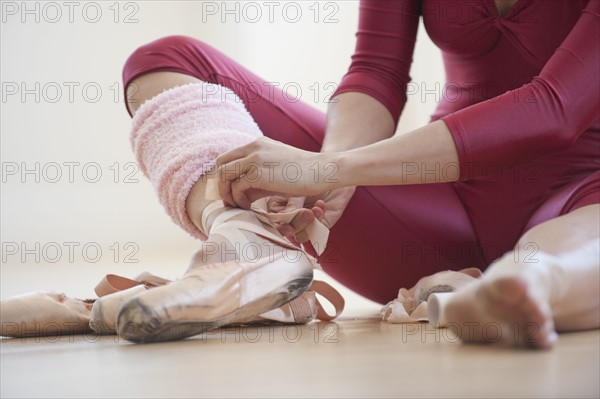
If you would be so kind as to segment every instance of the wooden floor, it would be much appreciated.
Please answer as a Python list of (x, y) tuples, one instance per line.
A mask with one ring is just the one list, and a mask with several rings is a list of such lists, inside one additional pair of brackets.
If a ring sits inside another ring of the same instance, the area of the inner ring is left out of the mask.
[[(343, 291), (350, 303), (344, 317), (333, 323), (315, 323), (301, 326), (232, 328), (216, 331), (179, 342), (139, 345), (128, 343), (115, 336), (85, 336), (18, 339), (2, 339), (0, 345), (0, 397), (82, 397), (346, 397), (581, 397), (599, 398), (600, 393), (600, 331), (561, 335), (557, 347), (549, 351), (532, 351), (459, 344), (447, 330), (435, 329), (428, 324), (410, 325), (392, 325), (379, 322), (376, 306)], [(3, 276), (21, 283), (17, 276), (23, 274), (22, 268), (16, 273), (4, 267)]]
[(288, 327), (232, 328), (178, 342), (142, 345), (129, 344), (113, 336), (83, 336), (3, 341), (1, 345), (1, 398), (28, 397), (313, 397), (595, 397), (599, 395), (599, 332), (592, 332), (562, 335), (558, 347), (546, 352), (508, 350), (454, 343), (449, 334), (426, 325), (385, 325), (376, 320), (361, 319)]

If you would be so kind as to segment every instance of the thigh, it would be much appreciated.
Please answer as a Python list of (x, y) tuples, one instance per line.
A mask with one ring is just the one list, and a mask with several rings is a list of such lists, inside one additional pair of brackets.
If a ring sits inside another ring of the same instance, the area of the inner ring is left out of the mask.
[[(384, 187), (359, 187), (340, 220), (332, 229), (328, 246), (320, 261), (325, 271), (350, 288), (371, 299), (383, 303), (396, 297), (399, 288), (412, 286), (423, 276), (442, 270), (483, 266), (483, 258), (467, 213), (453, 186), (448, 184)], [(281, 91), (222, 53), (201, 41), (184, 36), (174, 36), (157, 40), (139, 48), (127, 61), (123, 75), (125, 85), (144, 74), (161, 71), (177, 72), (192, 76), (204, 81), (223, 85), (233, 90), (242, 100), (264, 134), (271, 138), (305, 150), (319, 151), (324, 136), (326, 120), (323, 113), (301, 102), (291, 100)]]
[(575, 179), (570, 183), (555, 192), (543, 202), (529, 220), (526, 226), (525, 231), (526, 231), (544, 222), (569, 213), (585, 206), (600, 203), (600, 171), (596, 171), (588, 175)]
[(487, 263), (490, 263), (505, 253), (514, 249), (517, 242), (524, 233), (536, 225), (591, 203), (598, 201), (600, 182), (600, 159), (598, 152), (600, 141), (600, 132), (596, 129), (589, 129), (567, 150), (553, 153), (529, 162), (516, 165), (512, 168), (504, 169), (493, 162), (478, 166), (487, 172), (479, 178), (457, 183), (455, 186), (469, 213)]
[(457, 270), (467, 267), (485, 268), (485, 263), (478, 240), (463, 204), (451, 184), (433, 184), (377, 187), (358, 187), (342, 217), (331, 231), (328, 247), (319, 260), (325, 271), (337, 280), (365, 297), (380, 303), (385, 303), (398, 296), (399, 288), (412, 286), (422, 277), (444, 270)]
[(192, 76), (203, 81), (228, 87), (240, 97), (265, 136), (305, 150), (319, 151), (323, 140), (325, 121), (325, 114), (307, 104), (290, 97), (275, 85), (266, 81), (218, 50), (199, 40), (184, 36), (169, 36), (149, 43), (137, 49), (126, 61), (123, 71), (124, 86), (126, 91), (131, 82), (142, 75), (155, 72), (164, 71), (176, 72)]

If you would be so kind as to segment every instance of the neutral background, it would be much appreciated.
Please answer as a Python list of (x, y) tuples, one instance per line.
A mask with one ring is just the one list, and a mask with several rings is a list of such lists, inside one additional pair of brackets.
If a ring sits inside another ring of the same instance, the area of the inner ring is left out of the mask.
[[(76, 295), (88, 295), (97, 277), (109, 272), (131, 275), (143, 270), (159, 271), (171, 278), (180, 275), (198, 243), (172, 223), (161, 208), (149, 183), (137, 169), (129, 145), (128, 136), (130, 121), (122, 102), (121, 68), (128, 55), (140, 45), (166, 35), (181, 34), (196, 37), (216, 47), (268, 80), (289, 88), (290, 98), (298, 97), (322, 110), (326, 110), (326, 100), (349, 66), (358, 19), (358, 1), (318, 2), (314, 1), (226, 2), (193, 1), (77, 2), (22, 2), (3, 1), (1, 33), (1, 154), (2, 160), (1, 221), (2, 260), (0, 296), (5, 297), (21, 292), (22, 287), (14, 288), (12, 276), (27, 270), (31, 289), (60, 288), (64, 278), (82, 288)], [(402, 117), (398, 132), (404, 132), (426, 123), (436, 103), (435, 95), (422, 89), (432, 90), (444, 80), (440, 55), (421, 28), (411, 74), (415, 85)]]

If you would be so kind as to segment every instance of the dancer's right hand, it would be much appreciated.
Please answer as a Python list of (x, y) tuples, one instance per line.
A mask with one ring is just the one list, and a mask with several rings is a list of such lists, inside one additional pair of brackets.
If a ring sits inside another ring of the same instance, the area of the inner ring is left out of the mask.
[(267, 204), (269, 212), (284, 212), (293, 211), (297, 209), (305, 208), (307, 210), (298, 215), (288, 224), (279, 224), (275, 226), (283, 236), (294, 236), (297, 242), (304, 243), (309, 239), (304, 232), (305, 228), (316, 218), (321, 221), (324, 225), (330, 229), (337, 223), (355, 191), (355, 187), (345, 187), (308, 197), (293, 197), (273, 196), (269, 198)]

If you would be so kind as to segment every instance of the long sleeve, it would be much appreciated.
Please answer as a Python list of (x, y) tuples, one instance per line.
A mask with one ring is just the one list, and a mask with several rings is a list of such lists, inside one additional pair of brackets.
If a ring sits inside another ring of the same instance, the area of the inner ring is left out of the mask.
[(471, 106), (443, 117), (451, 132), (457, 147), (461, 170), (461, 179), (476, 177), (482, 166), (492, 163), (506, 167), (530, 161), (550, 153), (568, 149), (600, 116), (600, 0), (590, 0), (574, 27), (537, 76), (530, 83), (491, 99)]
[(355, 52), (353, 56), (350, 68), (332, 97), (345, 92), (359, 92), (369, 95), (380, 102), (388, 109), (396, 124), (406, 102), (407, 85), (410, 80), (409, 72), (413, 55), (419, 21), (419, 6), (417, 0), (361, 0), (358, 32)]

